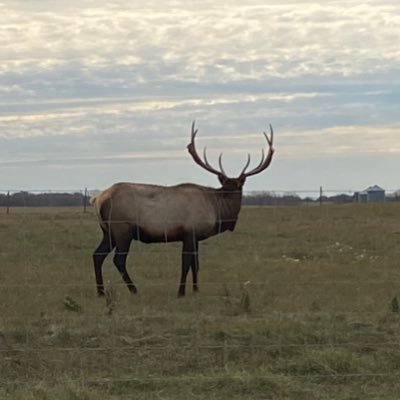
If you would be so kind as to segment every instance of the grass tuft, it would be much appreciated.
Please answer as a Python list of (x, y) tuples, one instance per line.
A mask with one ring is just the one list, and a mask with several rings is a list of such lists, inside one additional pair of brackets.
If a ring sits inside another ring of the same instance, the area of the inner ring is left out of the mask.
[(73, 312), (80, 313), (84, 310), (83, 309), (81, 305), (75, 300), (70, 296), (65, 296), (63, 304), (64, 304), (66, 310)]
[(397, 297), (394, 297), (391, 302), (391, 311), (393, 312), (398, 313), (400, 312), (400, 308), (399, 299), (398, 301)]

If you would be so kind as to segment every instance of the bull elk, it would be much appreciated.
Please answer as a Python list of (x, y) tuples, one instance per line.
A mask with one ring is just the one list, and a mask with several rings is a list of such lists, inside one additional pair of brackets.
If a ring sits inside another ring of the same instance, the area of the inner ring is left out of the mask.
[(172, 186), (162, 186), (147, 184), (117, 183), (90, 200), (95, 208), (103, 234), (103, 238), (93, 254), (93, 258), (98, 296), (105, 295), (102, 273), (102, 264), (109, 253), (115, 248), (113, 261), (131, 293), (137, 293), (137, 289), (126, 269), (126, 261), (132, 240), (139, 240), (145, 243), (168, 242), (180, 241), (183, 243), (181, 272), (178, 297), (185, 296), (186, 277), (191, 267), (194, 291), (198, 291), (199, 256), (198, 258), (199, 242), (227, 230), (233, 231), (235, 227), (241, 207), (242, 189), (247, 177), (260, 173), (270, 165), (274, 151), (273, 146), (273, 130), (270, 124), (270, 136), (263, 132), (269, 147), (267, 157), (263, 148), (261, 161), (255, 168), (247, 172), (250, 162), (250, 154), (238, 178), (229, 178), (222, 167), (222, 152), (219, 157), (219, 169), (214, 168), (208, 161), (205, 148), (202, 159), (198, 154), (195, 144), (197, 130), (193, 121), (191, 133), (191, 140), (187, 148), (195, 163), (209, 172), (217, 176), (222, 186), (218, 189), (189, 183)]

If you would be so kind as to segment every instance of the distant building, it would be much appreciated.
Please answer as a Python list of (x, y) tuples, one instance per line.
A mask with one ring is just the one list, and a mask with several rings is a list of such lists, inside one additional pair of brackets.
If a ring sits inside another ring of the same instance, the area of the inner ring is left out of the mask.
[(354, 194), (354, 198), (355, 202), (362, 203), (380, 203), (385, 201), (385, 197), (386, 197), (384, 189), (377, 185), (373, 185), (375, 186), (371, 186), (364, 190), (360, 192), (355, 192)]
[(368, 201), (368, 194), (366, 190), (359, 192), (355, 192), (354, 197), (355, 202), (360, 203), (367, 203)]

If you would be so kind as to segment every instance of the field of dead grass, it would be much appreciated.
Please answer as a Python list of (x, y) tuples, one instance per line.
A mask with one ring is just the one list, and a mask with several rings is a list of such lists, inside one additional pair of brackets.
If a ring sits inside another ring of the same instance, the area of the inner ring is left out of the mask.
[(400, 208), (398, 204), (377, 205), (335, 205), (288, 207), (249, 207), (243, 209), (236, 231), (212, 238), (200, 245), (200, 291), (196, 296), (189, 289), (184, 299), (176, 298), (180, 268), (180, 244), (133, 244), (127, 266), (139, 289), (139, 295), (131, 296), (109, 259), (103, 267), (108, 294), (107, 299), (97, 299), (91, 255), (101, 236), (92, 210), (85, 214), (76, 208), (12, 209), (10, 215), (0, 214), (0, 398), (9, 400), (84, 399), (307, 399), (398, 399), (400, 395)]

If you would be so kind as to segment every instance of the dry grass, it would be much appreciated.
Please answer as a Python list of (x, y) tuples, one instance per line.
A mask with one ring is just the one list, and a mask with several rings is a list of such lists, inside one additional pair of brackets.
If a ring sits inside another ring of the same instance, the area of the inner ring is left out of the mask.
[(400, 207), (394, 203), (376, 206), (347, 205), (343, 206), (244, 208), (235, 234), (227, 233), (203, 242), (200, 249), (200, 293), (194, 296), (189, 289), (186, 299), (176, 299), (180, 266), (180, 244), (133, 245), (128, 267), (139, 288), (139, 296), (130, 296), (109, 259), (103, 267), (108, 291), (106, 299), (97, 299), (91, 257), (100, 235), (94, 215), (71, 209), (13, 209), (11, 215), (0, 215), (0, 398), (9, 400), (82, 399), (289, 399), (398, 399), (400, 395), (400, 315), (394, 299), (400, 299)]

